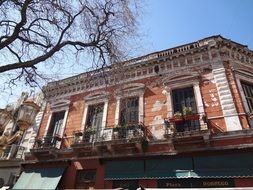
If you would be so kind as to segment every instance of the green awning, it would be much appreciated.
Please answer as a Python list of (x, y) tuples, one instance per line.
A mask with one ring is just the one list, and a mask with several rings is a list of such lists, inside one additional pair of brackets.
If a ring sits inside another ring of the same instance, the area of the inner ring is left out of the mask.
[(140, 179), (163, 179), (190, 178), (222, 178), (245, 177), (253, 177), (253, 153), (232, 154), (209, 156), (200, 156), (179, 158), (161, 159), (149, 159), (145, 160), (125, 161), (110, 161), (106, 162), (105, 171), (105, 180), (117, 180)]
[(240, 177), (252, 177), (253, 175), (253, 153), (247, 153), (243, 154), (230, 154), (222, 155), (208, 156), (194, 157), (194, 171), (197, 175), (198, 176), (202, 178), (219, 178)]
[(108, 180), (120, 180), (125, 179), (123, 180), (130, 179), (139, 179), (144, 178), (144, 161), (140, 160), (137, 160), (133, 161), (108, 161), (106, 162), (105, 171), (105, 179)]
[(61, 178), (64, 171), (64, 168), (41, 168), (37, 169), (31, 169), (23, 171), (20, 177), (14, 186), (13, 189), (49, 189), (51, 190), (56, 188)]
[(146, 160), (146, 178), (158, 178), (156, 179), (163, 178), (185, 178), (194, 177), (196, 174), (192, 172), (193, 170), (192, 159), (187, 157), (187, 158), (164, 159), (158, 159)]

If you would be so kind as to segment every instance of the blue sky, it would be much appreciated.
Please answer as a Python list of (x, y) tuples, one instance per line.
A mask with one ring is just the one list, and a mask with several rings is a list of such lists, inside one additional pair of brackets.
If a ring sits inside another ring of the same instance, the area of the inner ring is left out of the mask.
[[(139, 32), (141, 39), (136, 43), (139, 47), (134, 54), (135, 56), (139, 56), (158, 51), (193, 42), (206, 37), (219, 34), (226, 38), (230, 39), (242, 44), (247, 45), (253, 50), (253, 0), (140, 0), (144, 9), (139, 24)], [(28, 89), (25, 85), (21, 85), (12, 90), (12, 94), (10, 97), (10, 92), (0, 93), (0, 107), (5, 107), (5, 105), (16, 100), (20, 96), (21, 92)], [(60, 78), (65, 78), (86, 71), (82, 68), (78, 67), (74, 67), (70, 56), (69, 60), (63, 59), (68, 63), (63, 67), (58, 68), (62, 69)]]
[(142, 40), (145, 48), (143, 52), (148, 53), (173, 47), (198, 40), (209, 36), (221, 34), (224, 37), (249, 46), (250, 49), (253, 49), (253, 0), (146, 0), (146, 7), (140, 24), (141, 28), (141, 32), (144, 36)]

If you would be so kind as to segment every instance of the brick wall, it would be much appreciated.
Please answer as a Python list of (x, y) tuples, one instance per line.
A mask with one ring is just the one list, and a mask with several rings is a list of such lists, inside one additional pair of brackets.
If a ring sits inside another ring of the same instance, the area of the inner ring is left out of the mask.
[[(154, 131), (160, 130), (163, 122), (164, 118), (167, 118), (167, 98), (164, 92), (164, 88), (161, 82), (161, 76), (156, 76), (132, 82), (143, 83), (146, 85), (144, 96), (144, 124), (150, 126), (155, 125)], [(214, 133), (219, 132), (226, 131), (226, 127), (225, 124), (216, 85), (213, 80), (212, 71), (207, 71), (202, 73), (199, 85), (200, 87), (204, 109), (205, 113), (209, 119), (209, 126)], [(84, 99), (85, 96), (93, 92), (88, 92), (69, 97), (69, 99), (71, 102), (68, 116), (64, 133), (68, 136), (72, 135), (74, 130), (80, 130), (82, 122), (84, 111), (85, 104)], [(225, 63), (226, 72), (227, 76), (233, 96), (234, 101), (238, 112), (244, 112), (244, 110), (239, 92), (231, 69), (228, 63)], [(116, 85), (112, 87), (100, 90), (102, 90), (110, 92), (109, 103), (108, 108), (106, 125), (111, 127), (115, 125), (115, 114), (116, 104), (115, 91), (121, 85)], [(43, 136), (46, 127), (50, 112), (50, 106), (48, 103), (41, 125), (38, 136)], [(247, 120), (246, 120), (245, 116), (240, 116), (240, 120), (242, 124), (243, 128), (248, 128)]]

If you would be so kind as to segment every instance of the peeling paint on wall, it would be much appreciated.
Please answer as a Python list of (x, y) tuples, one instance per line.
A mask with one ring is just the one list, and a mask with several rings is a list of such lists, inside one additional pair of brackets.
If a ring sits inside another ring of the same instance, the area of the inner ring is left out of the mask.
[(155, 139), (162, 139), (165, 137), (163, 136), (165, 131), (164, 122), (164, 118), (163, 120), (162, 115), (157, 115), (159, 116), (155, 116), (153, 120), (149, 125), (150, 130), (154, 136)]
[[(209, 95), (211, 99), (212, 103), (211, 101), (211, 107), (215, 107), (219, 106), (218, 98), (218, 94), (217, 94), (215, 89), (211, 89), (210, 91), (209, 89)], [(207, 107), (209, 107), (208, 105)]]
[(162, 115), (157, 115), (159, 116), (155, 116), (153, 120), (150, 124), (152, 125), (163, 124), (164, 120), (162, 117)]
[(153, 105), (152, 109), (150, 110), (153, 112), (155, 112), (160, 111), (165, 104), (161, 103), (158, 99)]
[(205, 100), (204, 103), (205, 107), (210, 107), (210, 106)]

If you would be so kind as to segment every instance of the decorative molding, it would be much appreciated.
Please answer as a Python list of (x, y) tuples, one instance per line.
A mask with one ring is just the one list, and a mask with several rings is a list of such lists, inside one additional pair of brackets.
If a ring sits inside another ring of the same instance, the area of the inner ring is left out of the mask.
[(51, 101), (51, 105), (50, 105), (52, 113), (53, 112), (57, 112), (65, 110), (68, 110), (69, 108), (70, 102), (71, 104), (70, 100), (62, 99), (58, 99), (60, 100)]
[(234, 69), (234, 72), (236, 76), (243, 80), (250, 82), (252, 82), (253, 76), (253, 69), (252, 71), (250, 70), (246, 70), (248, 69), (244, 67), (242, 68), (238, 68)]
[[(120, 69), (124, 68), (124, 72), (118, 72), (117, 68), (98, 70), (88, 72), (62, 80), (49, 83), (43, 90), (46, 94), (48, 99), (51, 99), (55, 97), (65, 97), (89, 91), (93, 91), (99, 89), (106, 88), (106, 87), (129, 82), (136, 80), (158, 75), (154, 71), (154, 66), (159, 65), (159, 74), (164, 74), (169, 72), (173, 73), (185, 70), (189, 71), (196, 66), (199, 67), (209, 64), (214, 64), (218, 61), (229, 61), (233, 60), (237, 64), (241, 64), (250, 68), (253, 68), (253, 52), (245, 46), (219, 36), (212, 36), (203, 39), (196, 42), (153, 53), (127, 61), (122, 63), (122, 67)], [(108, 80), (105, 81), (101, 76), (102, 72), (108, 74)]]
[(109, 95), (109, 92), (101, 91), (103, 92), (95, 92), (88, 95), (84, 97), (85, 103), (85, 104), (92, 105), (105, 102), (106, 101), (108, 101), (110, 93)]
[(80, 129), (82, 130), (80, 131), (84, 131), (86, 123), (88, 111), (90, 105), (95, 105), (100, 103), (104, 103), (103, 112), (102, 125), (102, 129), (105, 128), (106, 124), (108, 108), (109, 94), (110, 96), (109, 92), (104, 91), (100, 92), (102, 91), (98, 92), (95, 92), (88, 95), (84, 97), (85, 105), (84, 112)]
[(144, 121), (144, 98), (145, 88), (145, 84), (141, 83), (130, 83), (132, 84), (128, 84), (124, 85), (116, 90), (116, 102), (115, 119), (115, 125), (117, 125), (119, 124), (120, 106), (120, 100), (124, 98), (131, 97), (136, 96), (134, 97), (139, 97), (139, 117), (138, 115), (139, 121), (140, 123)]
[(167, 87), (167, 89), (169, 88), (174, 89), (172, 88), (183, 87), (188, 86), (193, 84), (195, 83), (199, 83), (199, 73), (195, 72), (192, 72), (190, 75), (189, 72), (188, 72), (182, 71), (184, 72), (174, 74), (172, 75), (167, 76), (161, 81), (163, 81), (163, 85)]
[(134, 96), (143, 96), (145, 91), (145, 84), (141, 83), (132, 83), (124, 85), (123, 85), (119, 88), (116, 90), (116, 97), (118, 98), (122, 98)]

